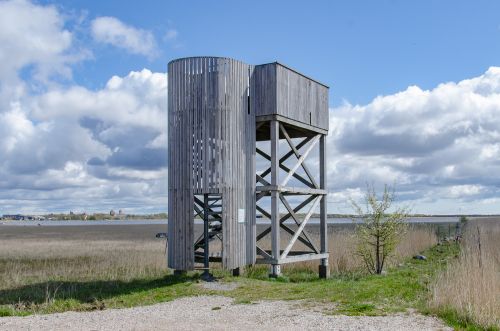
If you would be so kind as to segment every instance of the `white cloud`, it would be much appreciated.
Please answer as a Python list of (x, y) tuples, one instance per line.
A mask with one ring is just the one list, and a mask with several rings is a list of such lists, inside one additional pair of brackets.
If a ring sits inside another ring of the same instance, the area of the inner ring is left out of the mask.
[(4, 213), (30, 209), (40, 211), (60, 210), (70, 206), (80, 206), (90, 211), (105, 208), (127, 207), (131, 210), (144, 210), (145, 206), (162, 211), (166, 205), (166, 146), (160, 143), (165, 141), (166, 121), (166, 99), (167, 75), (143, 70), (123, 77), (112, 77), (103, 90), (93, 91), (81, 87), (57, 88), (37, 96), (24, 97), (23, 103), (14, 103), (9, 111), (0, 114), (0, 129), (3, 135), (0, 145), (0, 198)]
[(154, 35), (149, 31), (136, 28), (126, 24), (114, 17), (98, 17), (91, 22), (91, 31), (94, 39), (99, 42), (110, 44), (116, 47), (124, 49), (131, 53), (136, 54), (143, 55), (151, 58), (156, 56), (158, 52), (157, 44)]
[(462, 198), (479, 194), (482, 190), (482, 186), (478, 185), (454, 185), (448, 188), (450, 198)]
[[(67, 78), (71, 78), (71, 65), (89, 56), (89, 50), (79, 49), (73, 45), (73, 34), (64, 27), (63, 15), (53, 6), (40, 6), (24, 0), (0, 1), (0, 111), (6, 110), (11, 102), (16, 101), (24, 95), (28, 89), (35, 87), (39, 83), (43, 85), (50, 81), (53, 76), (57, 76)], [(22, 81), (19, 77), (21, 70), (26, 70), (25, 74), (30, 78), (29, 83)]]
[[(455, 83), (451, 82), (442, 84), (431, 90), (424, 90), (414, 86), (393, 95), (379, 96), (367, 105), (344, 105), (331, 111), (331, 133), (329, 139), (331, 157), (329, 170), (331, 187), (335, 192), (360, 187), (371, 181), (378, 185), (395, 183), (402, 199), (414, 202), (417, 211), (424, 206), (438, 212), (441, 199), (453, 199), (457, 203), (465, 202), (475, 204), (483, 199), (488, 199), (500, 195), (500, 177), (492, 175), (500, 172), (500, 68), (492, 67), (480, 76)], [(425, 199), (426, 203), (420, 204), (419, 199)], [(429, 201), (436, 203), (429, 208)]]
[(165, 117), (167, 98), (167, 75), (162, 73), (153, 73), (148, 69), (136, 72), (131, 72), (125, 77), (114, 76), (109, 80), (104, 89), (97, 91), (92, 91), (79, 86), (74, 86), (67, 89), (61, 89), (53, 90), (39, 97), (32, 106), (33, 116), (39, 120), (47, 120), (53, 118), (77, 120), (83, 117), (99, 119), (107, 123), (119, 123), (123, 125), (130, 125), (152, 127), (158, 131), (166, 127)]
[[(74, 63), (85, 58), (90, 52), (78, 48), (74, 30), (55, 6), (38, 5), (24, 0), (0, 1), (0, 133), (0, 212), (63, 210), (80, 208), (88, 210), (125, 208), (140, 211), (165, 209), (167, 190), (167, 133), (167, 75), (146, 70), (132, 71), (127, 75), (111, 77), (103, 89), (93, 90), (73, 84), (69, 78), (64, 85), (54, 83), (54, 77), (70, 78)], [(500, 68), (492, 67), (480, 76), (458, 82), (445, 83), (426, 91), (414, 85), (394, 95), (379, 96), (367, 105), (345, 105), (331, 110), (328, 152), (329, 212), (351, 213), (348, 198), (360, 199), (368, 182), (378, 186), (395, 183), (400, 199), (412, 206), (415, 212), (468, 213), (499, 212), (500, 168)], [(115, 18), (101, 17), (91, 22), (92, 33), (96, 39), (141, 55), (154, 56), (158, 50), (152, 32), (131, 28)], [(165, 40), (175, 42), (178, 35), (174, 29), (165, 35)], [(307, 164), (318, 164), (314, 158)]]
[[(167, 74), (141, 70), (122, 77), (112, 77), (103, 89), (93, 91), (71, 82), (72, 66), (89, 55), (89, 51), (78, 47), (80, 43), (75, 34), (82, 22), (69, 22), (70, 17), (53, 6), (41, 5), (23, 0), (1, 1), (0, 4), (0, 110), (0, 214), (9, 212), (65, 210), (80, 207), (89, 210), (124, 207), (137, 210), (163, 210), (166, 205), (166, 147), (165, 143)], [(111, 28), (118, 27), (109, 34), (110, 42), (120, 41), (120, 33), (126, 34), (123, 46), (134, 48), (135, 42), (138, 46), (135, 50), (151, 56), (155, 49), (154, 39), (150, 33), (131, 28), (110, 19)]]

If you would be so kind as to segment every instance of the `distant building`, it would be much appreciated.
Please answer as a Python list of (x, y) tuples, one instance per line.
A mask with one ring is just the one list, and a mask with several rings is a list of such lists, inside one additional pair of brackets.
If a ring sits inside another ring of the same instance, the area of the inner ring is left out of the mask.
[(29, 220), (45, 220), (45, 218), (46, 217), (34, 215), (36, 216), (31, 215), (13, 214), (7, 214), (2, 216), (3, 219), (12, 220), (18, 220), (16, 221), (22, 220), (20, 221)]
[(7, 215), (3, 215), (3, 219), (14, 220), (25, 220), (27, 217), (23, 215), (17, 214), (9, 215), (8, 213)]

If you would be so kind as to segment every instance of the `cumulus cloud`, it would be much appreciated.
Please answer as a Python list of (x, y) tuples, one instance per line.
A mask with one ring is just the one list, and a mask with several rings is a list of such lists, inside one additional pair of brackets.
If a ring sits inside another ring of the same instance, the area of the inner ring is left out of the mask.
[[(93, 91), (80, 87), (60, 88), (31, 98), (24, 110), (20, 105), (1, 115), (0, 126), (4, 136), (0, 145), (0, 171), (6, 175), (0, 185), (4, 194), (10, 190), (21, 190), (33, 199), (45, 199), (56, 196), (54, 191), (61, 190), (67, 191), (72, 188), (80, 194), (87, 191), (89, 200), (111, 199), (120, 204), (122, 199), (138, 198), (135, 192), (131, 197), (129, 187), (141, 186), (138, 192), (165, 193), (167, 187), (159, 184), (166, 180), (167, 151), (165, 146), (154, 143), (163, 136), (166, 129), (166, 93), (167, 81), (166, 74), (153, 73), (147, 69), (121, 77), (112, 77), (103, 90)], [(145, 194), (141, 199), (146, 200), (154, 197)]]
[(109, 44), (126, 50), (131, 53), (142, 55), (149, 57), (155, 57), (158, 53), (157, 43), (152, 32), (134, 27), (126, 24), (114, 17), (106, 17), (98, 17), (91, 22), (91, 28), (92, 36), (96, 41)]
[[(64, 27), (65, 22), (60, 12), (53, 6), (40, 6), (24, 0), (0, 1), (0, 111), (8, 108), (11, 102), (15, 102), (31, 89), (38, 88), (37, 84), (45, 84), (55, 77), (71, 78), (71, 65), (90, 56), (90, 51), (76, 47), (73, 42), (74, 37), (72, 33)], [(28, 83), (20, 78), (20, 74), (30, 78)]]
[(331, 134), (328, 140), (332, 150), (329, 170), (332, 189), (338, 191), (359, 187), (368, 182), (379, 184), (395, 182), (401, 192), (401, 197), (414, 202), (418, 209), (420, 200), (454, 199), (455, 203), (480, 201), (500, 195), (500, 177), (491, 175), (500, 172), (500, 68), (491, 67), (483, 75), (456, 83), (452, 82), (442, 84), (431, 90), (423, 90), (414, 85), (394, 95), (380, 96), (367, 105), (344, 105), (331, 111)]
[[(78, 210), (126, 209), (141, 212), (165, 210), (167, 201), (167, 73), (154, 73), (146, 69), (110, 78), (103, 88), (94, 90), (71, 83), (72, 65), (86, 58), (91, 52), (74, 46), (79, 42), (64, 16), (55, 6), (34, 4), (25, 0), (0, 1), (0, 133), (0, 213)], [(347, 199), (361, 199), (367, 182), (379, 186), (395, 183), (400, 200), (411, 205), (415, 212), (440, 213), (498, 213), (500, 188), (500, 113), (500, 68), (492, 67), (479, 77), (441, 84), (430, 91), (412, 86), (401, 92), (376, 98), (366, 105), (346, 105), (330, 110), (330, 134), (328, 138), (329, 212), (352, 212)], [(100, 17), (91, 22), (91, 32), (95, 39), (141, 55), (152, 56), (157, 52), (156, 40), (150, 32), (130, 27), (115, 18)], [(175, 41), (178, 32), (172, 30), (164, 37), (166, 41)], [(317, 154), (309, 164), (317, 164)], [(66, 80), (64, 84), (57, 83), (61, 77)]]
[[(24, 0), (0, 1), (0, 62), (0, 133), (0, 213), (63, 210), (70, 208), (97, 210), (107, 207), (142, 210), (164, 210), (166, 203), (166, 106), (167, 77), (165, 73), (153, 73), (149, 70), (131, 71), (128, 75), (111, 77), (103, 89), (91, 90), (71, 82), (72, 65), (88, 57), (89, 51), (80, 49), (68, 17), (54, 6), (40, 5)], [(135, 37), (126, 39), (125, 46), (132, 46), (135, 38), (141, 43), (151, 41), (150, 34), (118, 25), (126, 33), (132, 31)]]

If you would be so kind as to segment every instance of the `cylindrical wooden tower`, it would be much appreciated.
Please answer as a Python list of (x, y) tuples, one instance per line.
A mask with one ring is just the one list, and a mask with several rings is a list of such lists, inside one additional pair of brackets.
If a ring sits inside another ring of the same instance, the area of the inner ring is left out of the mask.
[[(328, 86), (321, 83), (277, 62), (253, 66), (229, 58), (211, 57), (194, 57), (175, 60), (168, 64), (168, 143), (169, 147), (168, 218), (168, 266), (177, 271), (193, 270), (196, 263), (204, 263), (203, 269), (208, 270), (209, 262), (221, 262), (224, 268), (238, 272), (240, 267), (256, 263), (270, 264), (270, 276), (280, 276), (280, 265), (303, 261), (320, 260), (319, 272), (321, 277), (328, 277), (327, 213), (326, 204), (326, 136), (328, 132)], [(319, 241), (315, 239), (305, 228), (319, 207)], [(203, 234), (195, 239), (194, 227), (195, 219), (203, 220)], [(315, 148), (319, 158), (312, 169), (306, 163)], [(209, 242), (221, 240), (221, 252), (211, 253)], [(256, 153), (260, 156), (266, 168), (256, 173)], [(256, 234), (256, 211), (260, 213), (263, 230)], [(255, 145), (269, 142), (268, 152)], [(288, 162), (297, 159), (293, 165)]]
[[(208, 258), (208, 241), (216, 236), (222, 240), (222, 252), (218, 257), (223, 266), (228, 269), (235, 269), (255, 262), (256, 257), (255, 246), (256, 231), (255, 226), (255, 113), (249, 108), (249, 78), (253, 67), (233, 59), (216, 57), (193, 57), (174, 60), (168, 64), (168, 134), (169, 154), (168, 165), (169, 169), (168, 186), (168, 267), (177, 270), (193, 270), (195, 261), (202, 262), (204, 258)], [(194, 240), (194, 221), (196, 215), (205, 221), (207, 236)]]

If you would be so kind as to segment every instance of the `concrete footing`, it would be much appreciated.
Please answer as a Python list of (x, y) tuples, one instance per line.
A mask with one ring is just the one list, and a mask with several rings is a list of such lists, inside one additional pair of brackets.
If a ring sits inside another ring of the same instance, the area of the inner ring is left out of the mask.
[(319, 265), (319, 278), (325, 279), (330, 277), (330, 269), (328, 265)]
[(279, 265), (270, 265), (270, 270), (269, 277), (272, 278), (276, 278), (280, 276), (281, 276), (281, 266)]

